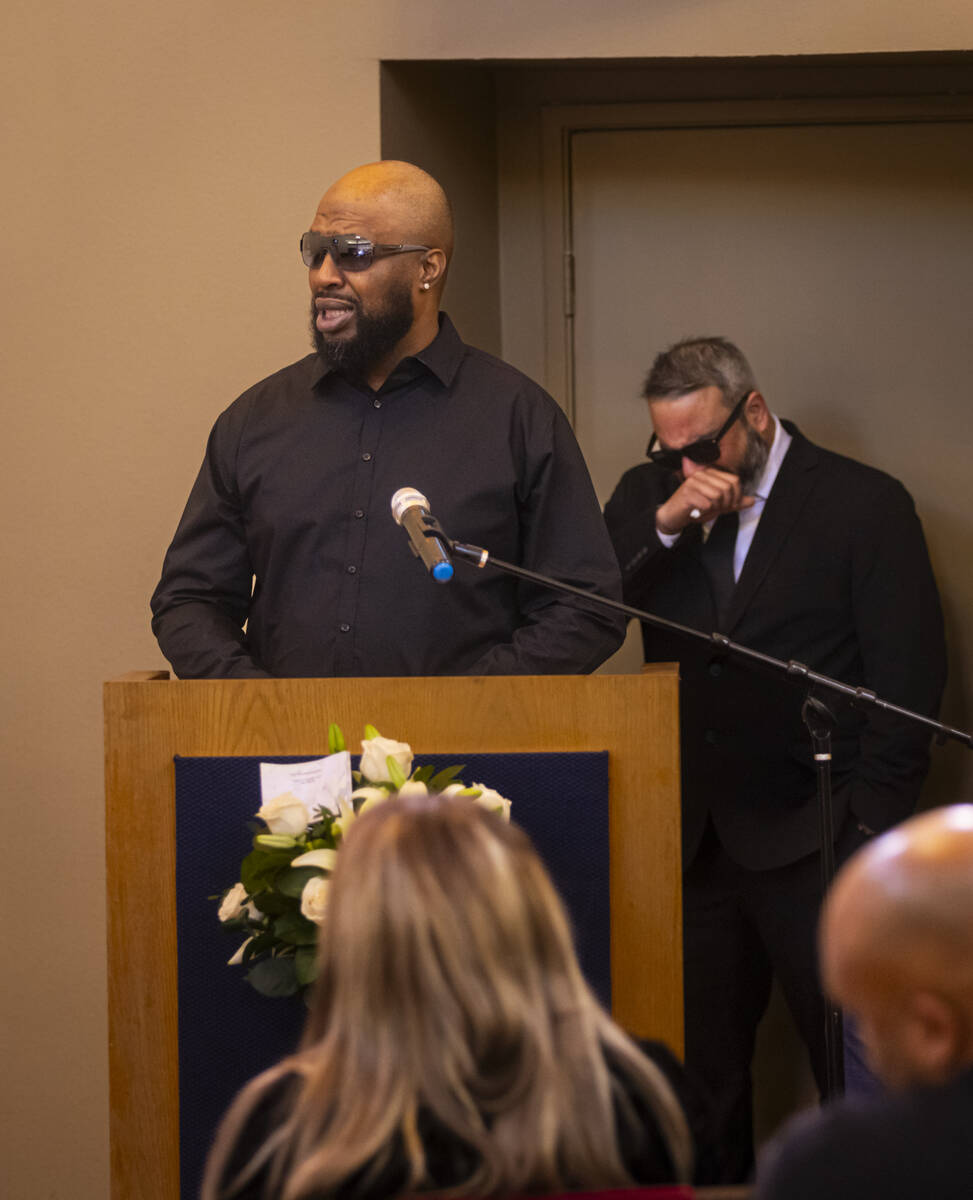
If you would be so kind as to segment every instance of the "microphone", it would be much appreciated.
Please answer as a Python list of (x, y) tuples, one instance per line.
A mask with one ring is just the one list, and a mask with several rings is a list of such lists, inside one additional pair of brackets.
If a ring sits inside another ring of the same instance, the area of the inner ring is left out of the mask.
[(413, 553), (422, 560), (431, 575), (437, 582), (445, 583), (453, 577), (453, 567), (449, 557), (448, 540), (438, 523), (430, 513), (427, 498), (414, 487), (402, 487), (391, 498), (391, 510), (394, 521), (405, 529), (408, 535)]

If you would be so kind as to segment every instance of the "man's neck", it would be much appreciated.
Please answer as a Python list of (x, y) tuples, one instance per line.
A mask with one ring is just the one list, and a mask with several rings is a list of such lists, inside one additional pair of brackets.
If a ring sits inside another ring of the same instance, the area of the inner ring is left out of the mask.
[(378, 391), (403, 359), (418, 354), (434, 341), (439, 332), (438, 312), (432, 311), (419, 317), (405, 336), (398, 342), (394, 348), (367, 372), (365, 381), (373, 391)]

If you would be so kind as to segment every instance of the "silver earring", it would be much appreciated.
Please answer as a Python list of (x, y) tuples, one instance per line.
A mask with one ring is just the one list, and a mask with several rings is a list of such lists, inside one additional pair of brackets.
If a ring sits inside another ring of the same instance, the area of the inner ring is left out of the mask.
[(429, 290), (430, 285), (427, 281), (422, 284), (422, 288), (425, 292)]

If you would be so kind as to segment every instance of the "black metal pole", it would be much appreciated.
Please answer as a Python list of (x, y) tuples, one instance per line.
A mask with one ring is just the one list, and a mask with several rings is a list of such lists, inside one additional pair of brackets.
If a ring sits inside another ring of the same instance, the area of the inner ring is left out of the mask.
[[(451, 553), (482, 568), (490, 564), (501, 571), (586, 600), (598, 607), (612, 609), (651, 625), (671, 631), (688, 638), (705, 641), (721, 653), (763, 665), (805, 684), (809, 690), (801, 713), (812, 739), (817, 776), (818, 817), (821, 854), (822, 896), (827, 892), (835, 872), (833, 813), (831, 798), (831, 733), (835, 720), (829, 709), (809, 689), (819, 687), (848, 698), (853, 704), (892, 713), (932, 731), (940, 745), (948, 739), (957, 740), (973, 750), (973, 733), (947, 726), (936, 720), (881, 699), (872, 690), (847, 684), (814, 671), (798, 661), (785, 661), (749, 648), (718, 632), (710, 634), (495, 558), (483, 548), (452, 541)], [(825, 1099), (841, 1095), (844, 1083), (842, 1014), (825, 998), (825, 1034), (826, 1062)]]
[[(821, 859), (821, 891), (823, 896), (827, 893), (835, 874), (834, 828), (831, 785), (831, 734), (836, 723), (833, 713), (817, 698), (808, 693), (802, 708), (802, 717), (811, 737), (816, 770), (820, 851)], [(844, 1092), (843, 1023), (841, 1011), (825, 995), (824, 999), (825, 1013), (825, 1081), (823, 1099), (827, 1100), (839, 1097)]]
[(948, 726), (934, 719), (882, 699), (868, 688), (847, 684), (814, 671), (796, 660), (785, 661), (752, 649), (718, 632), (706, 633), (587, 590), (495, 558), (484, 548), (458, 542), (450, 542), (451, 552), (482, 569), (488, 564), (504, 572), (586, 600), (598, 607), (612, 609), (651, 625), (669, 630), (693, 639), (709, 642), (715, 651), (761, 664), (809, 686), (815, 685), (842, 695), (856, 705), (878, 708), (925, 727), (935, 734), (937, 741), (956, 740), (973, 750), (973, 733)]

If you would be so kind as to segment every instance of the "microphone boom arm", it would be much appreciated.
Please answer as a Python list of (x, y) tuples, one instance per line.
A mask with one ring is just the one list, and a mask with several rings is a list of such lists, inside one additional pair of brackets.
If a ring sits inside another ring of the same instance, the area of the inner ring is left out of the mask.
[(723, 633), (714, 632), (710, 634), (612, 599), (498, 559), (482, 547), (451, 541), (450, 546), (453, 555), (482, 569), (489, 563), (497, 569), (543, 586), (585, 599), (603, 608), (609, 608), (658, 628), (665, 629), (686, 637), (710, 643), (715, 651), (762, 664), (810, 686), (816, 685), (841, 695), (863, 708), (871, 707), (895, 714), (931, 730), (939, 744), (955, 739), (973, 750), (973, 733), (948, 726), (936, 720), (880, 698), (875, 692), (865, 687), (850, 685), (815, 671), (796, 660), (784, 661), (733, 641)]

